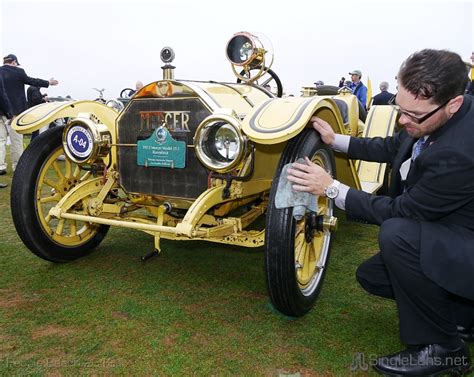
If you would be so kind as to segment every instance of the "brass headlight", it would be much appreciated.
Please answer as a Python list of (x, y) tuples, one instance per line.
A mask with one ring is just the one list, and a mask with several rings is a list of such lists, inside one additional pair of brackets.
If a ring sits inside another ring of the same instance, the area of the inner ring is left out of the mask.
[(221, 173), (230, 171), (239, 165), (246, 153), (247, 149), (247, 138), (241, 133), (239, 124), (237, 120), (230, 116), (220, 115), (218, 116), (211, 116), (207, 118), (201, 123), (196, 132), (194, 143), (196, 155), (203, 165), (209, 169)]
[(90, 164), (108, 155), (111, 147), (112, 139), (110, 132), (106, 126), (88, 114), (79, 114), (79, 116), (70, 121), (66, 127), (63, 134), (63, 148), (68, 158), (78, 164)]
[(266, 51), (263, 46), (258, 37), (248, 32), (241, 32), (234, 34), (227, 44), (226, 53), (228, 59), (233, 65), (242, 66), (250, 65), (251, 66), (257, 66), (261, 64), (263, 60)]
[(233, 35), (227, 44), (226, 51), (226, 55), (231, 64), (232, 70), (239, 80), (246, 83), (254, 83), (262, 76), (269, 71), (273, 63), (273, 48), (271, 43), (266, 36), (261, 33), (238, 32)]

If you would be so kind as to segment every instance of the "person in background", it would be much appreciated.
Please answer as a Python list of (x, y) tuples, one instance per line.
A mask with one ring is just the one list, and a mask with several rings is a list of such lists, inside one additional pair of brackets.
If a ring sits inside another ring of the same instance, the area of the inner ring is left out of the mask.
[(379, 86), (381, 92), (373, 97), (372, 105), (388, 105), (390, 99), (395, 95), (387, 91), (389, 87), (389, 86), (388, 82), (382, 81)]
[[(7, 122), (9, 122), (12, 117), (10, 104), (4, 88), (3, 79), (0, 74), (0, 144), (6, 145), (6, 141), (8, 133), (7, 128)], [(6, 175), (6, 167), (5, 163), (2, 165), (0, 165), (0, 175)], [(0, 148), (0, 161), (5, 161), (5, 149), (3, 149), (3, 154)], [(4, 188), (8, 186), (4, 183), (0, 183), (0, 188)]]
[(131, 97), (142, 88), (143, 88), (144, 85), (143, 84), (141, 81), (137, 81), (135, 85), (135, 90), (131, 90), (129, 93), (129, 97)]
[(376, 371), (387, 376), (432, 376), (447, 373), (465, 374), (469, 372), (471, 361), (469, 350), (465, 342), (474, 342), (474, 156), (474, 98), (464, 93), (468, 81), (466, 66), (459, 55), (449, 51), (426, 49), (410, 55), (401, 66), (398, 75), (398, 92), (392, 103), (399, 116), (398, 121), (403, 127), (401, 131), (390, 137), (360, 138), (336, 134), (328, 123), (316, 116), (312, 118), (313, 125), (324, 143), (356, 160), (385, 162), (393, 165), (389, 194), (377, 196), (347, 186), (335, 180), (321, 167), (307, 159), (306, 164), (293, 163), (293, 168), (288, 170), (288, 180), (294, 183), (293, 190), (331, 198), (339, 208), (343, 209), (349, 219), (380, 226), (378, 240), (380, 250), (358, 267), (356, 277), (361, 287), (371, 294), (395, 301), (398, 309), (400, 337), (407, 348), (397, 353), (377, 358), (373, 366)]
[(346, 80), (345, 77), (341, 77), (340, 81), (339, 82), (338, 87), (341, 88), (345, 85)]
[(35, 86), (29, 86), (27, 90), (27, 102), (28, 108), (34, 107), (35, 106), (39, 104), (45, 103), (44, 96), (41, 92), (39, 87)]
[[(45, 99), (45, 95), (42, 94), (39, 87), (35, 86), (29, 86), (27, 90), (27, 100), (28, 108), (30, 108), (43, 103), (47, 102)], [(31, 135), (31, 140), (32, 140), (39, 135), (39, 130), (35, 130)], [(46, 97), (47, 99), (47, 94)]]
[(316, 87), (319, 87), (324, 85), (324, 82), (321, 80), (319, 80), (314, 83)]
[[(27, 109), (28, 105), (25, 94), (25, 85), (41, 87), (48, 87), (51, 85), (57, 85), (58, 81), (53, 78), (46, 80), (28, 77), (23, 68), (20, 67), (17, 57), (13, 54), (9, 54), (3, 58), (3, 66), (0, 67), (0, 74), (3, 78), (5, 91), (10, 103), (13, 117), (18, 115)], [(23, 135), (18, 133), (8, 124), (7, 129), (11, 142), (11, 157), (13, 172), (23, 151)], [(6, 147), (6, 142), (0, 141), (0, 170), (4, 166), (6, 170), (6, 162), (4, 158)]]
[(354, 71), (350, 72), (352, 84), (351, 85), (351, 89), (353, 93), (358, 99), (364, 107), (365, 108), (366, 107), (367, 99), (367, 87), (363, 84), (361, 80), (362, 76), (362, 72), (359, 70), (352, 70)]

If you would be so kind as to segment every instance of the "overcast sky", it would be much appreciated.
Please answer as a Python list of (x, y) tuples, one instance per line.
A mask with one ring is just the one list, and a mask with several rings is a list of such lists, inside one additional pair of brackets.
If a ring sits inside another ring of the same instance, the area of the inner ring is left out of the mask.
[(272, 42), (275, 55), (273, 69), (280, 77), (287, 94), (299, 95), (301, 87), (322, 79), (326, 84), (336, 84), (342, 75), (348, 78), (349, 70), (360, 69), (363, 73), (363, 81), (370, 77), (374, 86), (374, 94), (378, 92), (378, 82), (387, 80), (393, 90), (395, 85), (394, 77), (402, 61), (412, 52), (425, 48), (442, 48), (458, 52), (467, 62), (473, 50), (474, 10), (473, 1), (429, 1), (417, 0), (379, 1), (253, 0), (234, 1), (200, 0), (158, 0), (152, 1), (136, 0), (26, 1), (0, 0), (0, 50), (3, 56), (14, 52), (29, 76), (47, 79), (53, 77), (60, 81), (60, 86), (42, 90), (51, 96), (70, 95), (78, 99), (94, 99), (97, 94), (92, 88), (106, 88), (106, 98), (117, 97), (123, 87), (133, 87), (137, 79), (147, 83), (163, 78), (159, 53), (163, 46), (171, 46), (175, 51), (176, 79), (231, 81), (235, 80), (225, 54), (225, 47), (229, 38), (237, 31), (263, 32)]

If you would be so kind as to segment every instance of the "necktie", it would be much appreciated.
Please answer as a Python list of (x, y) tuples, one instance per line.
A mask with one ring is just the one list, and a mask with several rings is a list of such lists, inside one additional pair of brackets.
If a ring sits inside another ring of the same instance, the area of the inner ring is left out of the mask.
[(427, 138), (423, 138), (425, 137), (418, 139), (418, 140), (414, 145), (413, 153), (412, 156), (412, 160), (414, 160), (417, 158), (424, 148), (426, 144)]

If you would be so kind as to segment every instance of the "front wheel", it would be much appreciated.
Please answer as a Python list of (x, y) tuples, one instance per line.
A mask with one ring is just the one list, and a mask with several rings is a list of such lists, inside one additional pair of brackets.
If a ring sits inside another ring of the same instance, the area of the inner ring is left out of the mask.
[[(108, 230), (107, 226), (78, 221), (52, 218), (49, 214), (49, 210), (54, 206), (75, 186), (88, 179), (92, 178), (90, 172), (86, 171), (63, 156), (62, 137), (64, 126), (59, 126), (50, 129), (41, 134), (32, 141), (21, 157), (15, 171), (12, 183), (11, 208), (13, 221), (18, 234), (26, 246), (36, 255), (46, 260), (54, 262), (65, 262), (76, 259), (89, 253), (102, 241)], [(77, 203), (75, 209), (80, 211), (83, 203)]]
[[(275, 197), (282, 169), (287, 164), (295, 161), (299, 158), (307, 156), (315, 163), (321, 166), (335, 177), (335, 163), (332, 150), (322, 142), (319, 135), (312, 129), (306, 129), (296, 137), (288, 142), (283, 153), (272, 185), (267, 214), (265, 240), (265, 264), (268, 290), (272, 303), (276, 309), (288, 316), (297, 317), (302, 316), (312, 308), (319, 294), (323, 281), (329, 257), (331, 238), (330, 231), (316, 232), (311, 238), (305, 233), (306, 225), (306, 217), (298, 221), (292, 217), (293, 208), (287, 208), (279, 209), (275, 207)], [(333, 202), (321, 195), (318, 199), (318, 215), (326, 215), (331, 216), (333, 212)]]

